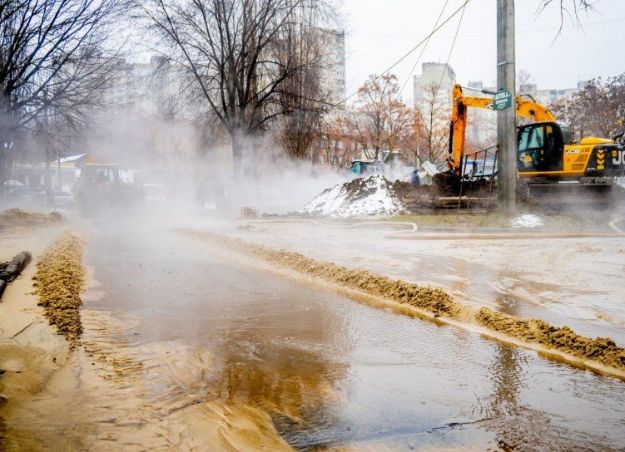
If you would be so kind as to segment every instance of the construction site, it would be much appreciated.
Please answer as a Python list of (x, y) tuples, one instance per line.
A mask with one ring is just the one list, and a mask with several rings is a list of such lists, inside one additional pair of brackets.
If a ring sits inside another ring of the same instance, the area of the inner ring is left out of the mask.
[[(392, 23), (371, 36), (388, 59), (379, 69), (364, 29), (388, 16), (375, 1), (339, 6), (354, 30), (347, 42), (354, 54), (348, 64), (358, 67), (358, 38), (367, 42), (365, 65), (376, 71), (353, 91), (322, 99), (328, 75), (312, 77), (314, 65), (290, 48), (305, 48), (308, 56), (332, 46), (334, 59), (346, 35), (321, 27), (329, 12), (317, 5), (283, 0), (155, 2), (133, 9), (103, 0), (94, 16), (78, 1), (16, 4), (10, 0), (0, 14), (0, 82), (9, 87), (2, 70), (27, 19), (60, 31), (45, 38), (63, 49), (70, 33), (94, 45), (106, 39), (73, 30), (69, 22), (91, 27), (105, 17), (115, 34), (128, 17), (145, 14), (144, 40), (153, 39), (171, 59), (151, 60), (158, 70), (141, 96), (133, 93), (132, 110), (113, 109), (60, 121), (68, 104), (72, 116), (87, 103), (81, 96), (56, 99), (96, 73), (132, 73), (132, 65), (98, 67), (105, 55), (99, 52), (84, 74), (77, 59), (67, 69), (23, 82), (33, 104), (12, 93), (0, 107), (0, 242), (0, 450), (367, 451), (392, 450), (624, 450), (625, 441), (625, 75), (610, 77), (592, 67), (592, 78), (551, 101), (517, 71), (518, 60), (526, 64), (521, 37), (547, 35), (556, 44), (541, 50), (552, 63), (579, 38), (594, 43), (603, 28), (592, 10), (625, 14), (625, 6), (616, 0), (537, 2), (532, 8), (507, 0), (430, 1), (409, 46), (385, 47), (384, 39), (403, 42)], [(493, 52), (484, 73), (495, 79), (492, 86), (458, 82), (449, 62), (471, 75), (479, 64), (461, 59), (463, 39), (491, 43)], [(155, 119), (136, 105), (162, 106), (166, 98), (153, 93), (174, 74), (172, 86), (197, 89), (173, 96), (185, 105)], [(401, 91), (412, 79), (415, 105), (404, 102)], [(45, 45), (32, 58), (51, 71), (46, 62)], [(488, 18), (488, 34), (482, 36), (477, 18)], [(423, 63), (421, 76), (412, 74), (424, 58), (448, 63)], [(105, 80), (82, 88), (92, 96)], [(596, 54), (599, 49), (590, 44), (574, 51)], [(258, 67), (235, 66), (250, 57)]]

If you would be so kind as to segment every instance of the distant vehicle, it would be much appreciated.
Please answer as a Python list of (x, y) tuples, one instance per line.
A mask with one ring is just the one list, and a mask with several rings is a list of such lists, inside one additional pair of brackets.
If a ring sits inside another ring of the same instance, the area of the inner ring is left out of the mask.
[(74, 193), (78, 208), (84, 212), (93, 213), (108, 208), (128, 208), (136, 205), (142, 202), (144, 198), (143, 190), (134, 184), (122, 180), (119, 169), (116, 165), (110, 164), (85, 164), (81, 171), (79, 178), (74, 189)]
[(359, 176), (367, 176), (373, 174), (384, 174), (384, 163), (381, 161), (370, 159), (365, 160), (361, 159), (359, 160), (353, 160), (350, 171), (353, 174)]
[[(59, 190), (53, 190), (52, 194), (54, 201), (54, 207), (69, 208), (74, 207), (74, 195), (70, 192)], [(45, 202), (46, 198), (46, 190), (41, 190), (31, 194), (31, 198), (39, 202)]]

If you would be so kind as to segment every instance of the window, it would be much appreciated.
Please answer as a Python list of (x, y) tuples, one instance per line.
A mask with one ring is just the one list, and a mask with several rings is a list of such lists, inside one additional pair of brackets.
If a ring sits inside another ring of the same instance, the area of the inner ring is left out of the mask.
[(519, 168), (526, 171), (528, 170), (549, 171), (562, 170), (564, 145), (561, 131), (558, 125), (550, 123), (545, 124), (536, 124), (525, 126), (520, 130), (519, 135), (518, 149), (519, 153)]
[(531, 150), (542, 149), (544, 140), (544, 136), (543, 127), (527, 127), (522, 130), (519, 140), (519, 152)]

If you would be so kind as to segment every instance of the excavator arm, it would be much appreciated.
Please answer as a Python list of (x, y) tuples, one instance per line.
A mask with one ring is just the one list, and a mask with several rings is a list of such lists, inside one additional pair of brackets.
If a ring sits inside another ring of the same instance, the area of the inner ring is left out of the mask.
[[(449, 153), (448, 162), (449, 169), (459, 176), (461, 171), (462, 160), (465, 154), (465, 146), (466, 132), (468, 116), (467, 111), (469, 107), (473, 108), (492, 109), (493, 98), (484, 97), (472, 97), (464, 96), (461, 85), (455, 84), (452, 90), (452, 107), (450, 127)], [(548, 108), (531, 99), (521, 96), (517, 96), (515, 105), (517, 115), (521, 117), (529, 118), (537, 122), (550, 121), (555, 121), (555, 117)]]

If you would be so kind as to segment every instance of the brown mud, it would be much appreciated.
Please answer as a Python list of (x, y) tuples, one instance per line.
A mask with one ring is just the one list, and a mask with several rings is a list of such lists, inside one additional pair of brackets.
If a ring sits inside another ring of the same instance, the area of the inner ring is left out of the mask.
[(597, 361), (607, 366), (625, 369), (625, 350), (617, 346), (612, 339), (599, 337), (594, 339), (578, 335), (568, 327), (555, 327), (542, 320), (536, 319), (525, 320), (503, 313), (493, 311), (483, 306), (475, 317), (480, 325), (530, 343), (535, 343), (585, 359)]
[(431, 185), (423, 185), (416, 187), (408, 182), (397, 180), (393, 183), (393, 188), (396, 194), (396, 195), (407, 208), (412, 211), (418, 211), (423, 208), (430, 209), (434, 209), (434, 200), (436, 196), (440, 194), (435, 186)]
[(69, 342), (72, 349), (78, 345), (82, 331), (80, 312), (81, 301), (80, 294), (84, 280), (84, 273), (82, 265), (83, 245), (79, 238), (72, 234), (66, 234), (49, 248), (41, 257), (37, 264), (37, 271), (34, 277), (36, 290), (39, 300), (38, 304), (44, 308), (44, 313), (50, 324), (56, 326), (58, 333), (63, 335)]
[(585, 360), (587, 364), (595, 363), (600, 365), (591, 367), (604, 369), (611, 368), (617, 371), (612, 373), (622, 377), (625, 369), (625, 349), (616, 345), (611, 338), (590, 338), (579, 335), (568, 327), (556, 327), (538, 319), (524, 319), (493, 311), (484, 307), (479, 309), (456, 302), (448, 293), (439, 288), (425, 287), (380, 275), (361, 269), (353, 269), (327, 262), (309, 258), (299, 253), (273, 249), (216, 233), (203, 231), (183, 230), (185, 234), (209, 242), (213, 245), (258, 258), (273, 265), (295, 271), (301, 274), (322, 280), (401, 304), (414, 307), (434, 316), (474, 324), (496, 333), (499, 338), (513, 342), (537, 346), (542, 350), (559, 352), (565, 360), (569, 357)]

